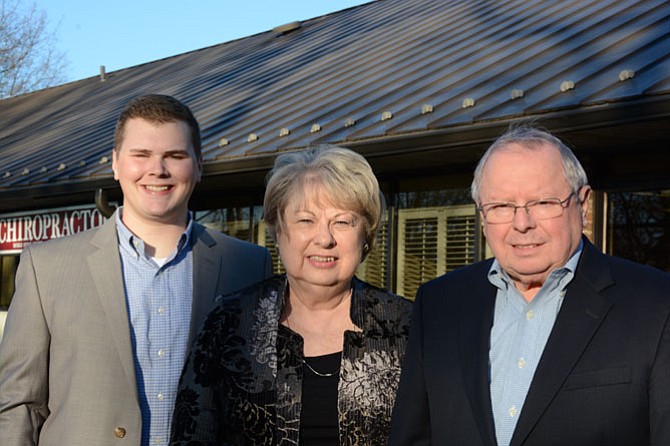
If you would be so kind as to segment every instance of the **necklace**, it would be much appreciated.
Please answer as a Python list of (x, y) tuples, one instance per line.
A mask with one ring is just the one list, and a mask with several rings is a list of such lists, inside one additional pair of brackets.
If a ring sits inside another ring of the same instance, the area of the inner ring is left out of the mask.
[[(338, 375), (340, 371), (340, 366), (339, 363), (337, 369), (332, 372), (328, 372), (324, 373), (318, 371), (307, 362), (304, 357), (300, 359), (304, 366), (315, 375), (321, 377), (332, 377)], [(282, 311), (284, 314), (284, 322), (286, 326), (289, 330), (294, 331), (291, 326), (290, 321), (290, 313), (288, 314), (286, 313), (288, 308), (289, 308), (290, 302), (288, 299), (289, 293), (289, 289), (287, 286), (285, 298), (288, 304)], [(353, 288), (350, 288), (347, 293), (345, 299), (351, 297), (353, 292)]]
[(323, 373), (319, 372), (312, 367), (303, 357), (301, 360), (304, 365), (313, 373), (318, 376), (323, 377), (331, 377), (337, 375), (339, 372), (340, 368), (339, 364), (335, 371), (328, 373)]

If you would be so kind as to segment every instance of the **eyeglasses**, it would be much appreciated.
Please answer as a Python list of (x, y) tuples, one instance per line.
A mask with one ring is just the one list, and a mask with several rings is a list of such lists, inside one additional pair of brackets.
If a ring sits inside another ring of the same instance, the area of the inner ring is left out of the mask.
[(513, 222), (517, 209), (524, 208), (529, 216), (537, 220), (542, 220), (556, 218), (563, 214), (563, 210), (569, 206), (570, 199), (577, 194), (573, 191), (566, 199), (562, 200), (558, 198), (547, 198), (530, 201), (523, 205), (517, 205), (513, 203), (499, 202), (488, 203), (481, 205), (478, 209), (482, 214), (485, 221), (490, 224), (500, 224)]

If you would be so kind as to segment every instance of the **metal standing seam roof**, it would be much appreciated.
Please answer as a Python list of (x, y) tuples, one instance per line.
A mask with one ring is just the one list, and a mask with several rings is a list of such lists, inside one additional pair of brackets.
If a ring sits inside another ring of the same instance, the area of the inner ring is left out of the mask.
[(0, 101), (0, 193), (43, 185), (69, 184), (111, 177), (111, 158), (114, 124), (120, 110), (132, 97), (149, 92), (172, 94), (191, 106), (202, 127), (204, 164), (271, 155), (324, 142), (349, 144), (384, 137), (399, 137), (472, 124), (647, 98), (668, 99), (670, 92), (670, 3), (666, 0), (408, 0), (378, 0), (299, 23), (296, 30), (267, 32), (105, 74), (105, 81), (98, 76)]

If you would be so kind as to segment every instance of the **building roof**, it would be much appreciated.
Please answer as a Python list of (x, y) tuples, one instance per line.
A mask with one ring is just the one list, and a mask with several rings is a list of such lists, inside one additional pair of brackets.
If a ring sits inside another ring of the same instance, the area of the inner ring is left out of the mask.
[[(176, 96), (192, 108), (202, 127), (205, 180), (217, 175), (266, 170), (277, 153), (326, 142), (358, 147), (363, 154), (380, 158), (379, 169), (384, 170), (383, 157), (397, 152), (396, 167), (422, 157), (412, 151), (420, 146), (426, 164), (431, 164), (427, 150), (449, 147), (464, 149), (490, 139), (502, 124), (521, 118), (552, 119), (557, 129), (568, 116), (582, 116), (564, 122), (574, 130), (642, 121), (655, 123), (643, 130), (655, 141), (666, 132), (670, 110), (670, 3), (666, 0), (380, 0), (225, 43), (0, 101), (0, 199), (48, 196), (112, 185), (111, 160), (114, 124), (120, 110), (131, 98), (144, 93), (162, 93)], [(473, 132), (483, 128), (497, 129), (489, 132)]]

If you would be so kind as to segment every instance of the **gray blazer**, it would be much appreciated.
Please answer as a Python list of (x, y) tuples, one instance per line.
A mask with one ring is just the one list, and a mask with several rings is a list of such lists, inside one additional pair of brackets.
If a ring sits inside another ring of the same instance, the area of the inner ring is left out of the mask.
[[(127, 308), (119, 254), (115, 219), (111, 218), (100, 227), (74, 236), (27, 247), (22, 253), (16, 277), (16, 291), (10, 307), (3, 340), (0, 349), (0, 442), (5, 446), (22, 446), (38, 444), (42, 446), (140, 445), (142, 428)], [(195, 224), (193, 230), (193, 304), (190, 336), (192, 340), (217, 295), (228, 293), (268, 277), (271, 273), (271, 259), (266, 249), (224, 235)]]

